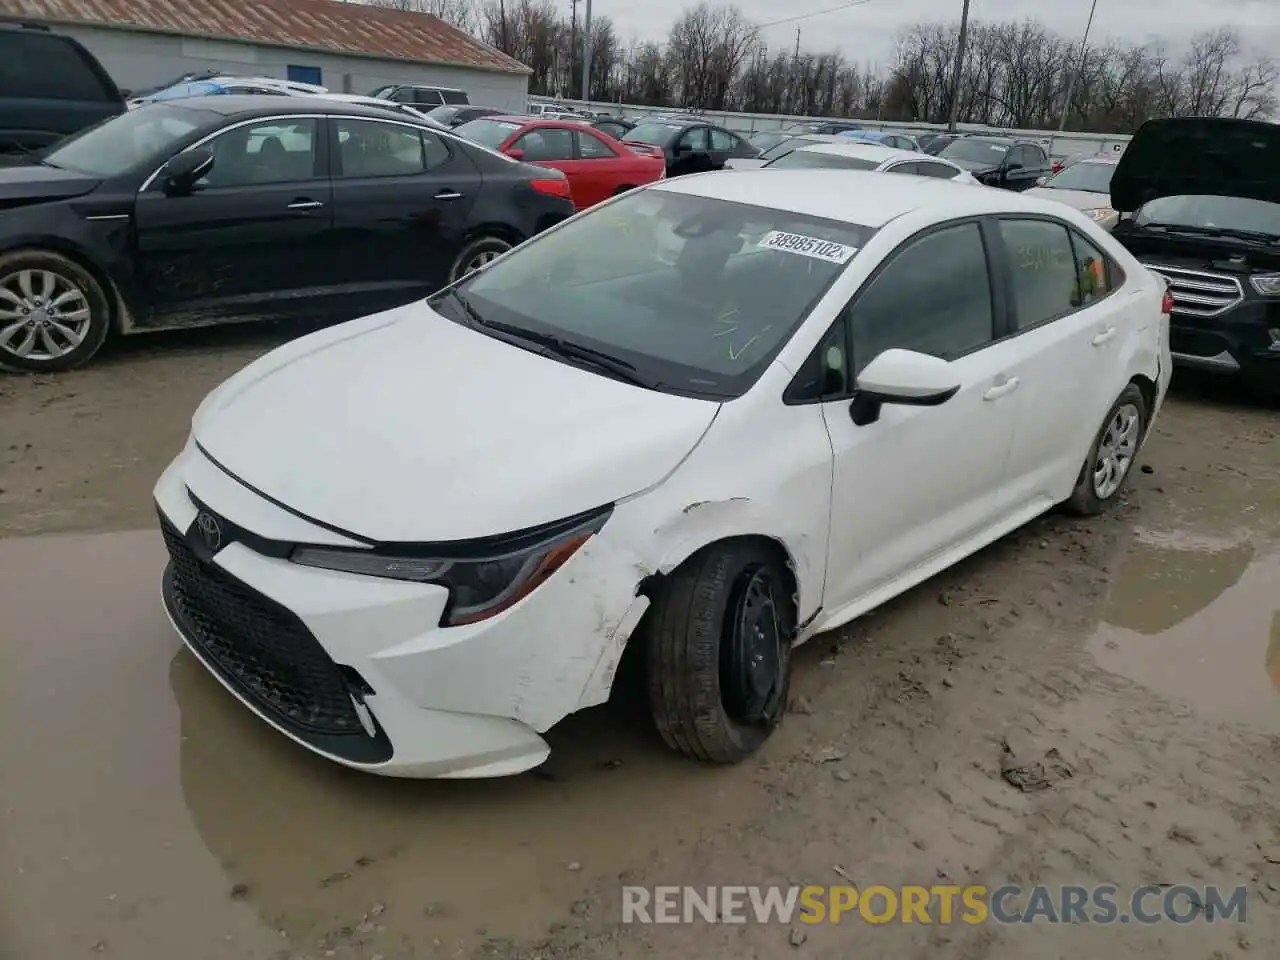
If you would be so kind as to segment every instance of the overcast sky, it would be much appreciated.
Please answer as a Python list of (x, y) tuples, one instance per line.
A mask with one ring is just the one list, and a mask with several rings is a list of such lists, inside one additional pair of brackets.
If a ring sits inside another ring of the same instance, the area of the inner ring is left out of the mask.
[[(1255, 54), (1280, 53), (1280, 0), (1099, 0), (1090, 41), (1113, 37), (1140, 42), (1164, 37), (1171, 46), (1182, 45), (1191, 34), (1223, 25), (1235, 26), (1254, 46)], [(772, 47), (793, 48), (797, 26), (801, 29), (801, 47), (816, 51), (838, 48), (850, 60), (886, 64), (892, 57), (896, 32), (920, 20), (958, 20), (963, 0), (865, 0), (854, 7), (763, 28), (761, 37)], [(1088, 17), (1089, 0), (971, 0), (972, 19), (1011, 20), (1033, 17), (1064, 35), (1079, 39)], [(623, 41), (664, 39), (674, 18), (697, 0), (592, 0), (593, 16), (609, 15)], [(738, 0), (737, 5), (752, 21), (763, 24), (839, 6), (842, 0)], [(560, 0), (566, 8), (570, 0)]]

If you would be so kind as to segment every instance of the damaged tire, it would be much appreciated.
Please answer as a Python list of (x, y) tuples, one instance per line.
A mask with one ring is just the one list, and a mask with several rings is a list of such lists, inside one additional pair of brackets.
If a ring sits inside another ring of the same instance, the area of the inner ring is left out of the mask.
[(1122, 491), (1130, 475), (1145, 436), (1148, 415), (1145, 398), (1138, 387), (1131, 382), (1121, 393), (1106, 415), (1079, 475), (1075, 489), (1065, 505), (1070, 512), (1083, 516), (1095, 515), (1106, 509)]
[(729, 540), (703, 548), (663, 581), (646, 616), (644, 636), (648, 693), (652, 714), (660, 735), (670, 747), (696, 760), (726, 764), (739, 762), (757, 750), (779, 725), (786, 710), (795, 626), (795, 606), (790, 574), (780, 550), (766, 541)]

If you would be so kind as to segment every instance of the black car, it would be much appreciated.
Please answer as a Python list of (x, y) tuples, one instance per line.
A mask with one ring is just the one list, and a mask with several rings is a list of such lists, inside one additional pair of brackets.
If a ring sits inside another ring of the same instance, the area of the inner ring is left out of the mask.
[(426, 114), (429, 118), (448, 127), (452, 128), (473, 120), (488, 116), (493, 116), (507, 113), (501, 109), (478, 106), (448, 104), (431, 109)]
[(948, 159), (967, 170), (983, 184), (1019, 192), (1036, 186), (1039, 179), (1052, 173), (1052, 164), (1044, 148), (1035, 142), (1001, 137), (979, 136), (964, 136), (947, 143), (941, 150), (925, 152)]
[(84, 46), (70, 37), (53, 33), (41, 26), (0, 22), (0, 155), (23, 154), (43, 148), (64, 137), (107, 118), (125, 113), (125, 98), (102, 66)]
[(627, 119), (615, 117), (601, 117), (588, 122), (590, 126), (619, 141), (625, 140), (630, 131), (635, 128), (636, 123)]
[(90, 360), (111, 330), (124, 333), (258, 319), (347, 319), (411, 302), (445, 285), (575, 212), (563, 173), (510, 160), (450, 135), (378, 109), (323, 98), (218, 96), (148, 104), (80, 133), (21, 165), (0, 169), (0, 364), (31, 370), (65, 370)]
[(787, 132), (796, 135), (810, 134), (835, 135), (850, 131), (856, 131), (864, 129), (861, 124), (851, 121), (806, 121), (793, 124), (787, 128)]
[(1122, 215), (1112, 234), (1150, 269), (1166, 278), (1172, 299), (1170, 345), (1175, 364), (1242, 377), (1251, 388), (1272, 398), (1280, 397), (1280, 124), (1233, 119), (1179, 118), (1148, 121), (1135, 133), (1113, 173), (1110, 188), (1111, 206)]
[(666, 173), (668, 177), (723, 169), (729, 159), (752, 159), (759, 156), (759, 151), (745, 140), (724, 128), (699, 119), (668, 119), (641, 123), (627, 133), (623, 141), (662, 148), (667, 162)]

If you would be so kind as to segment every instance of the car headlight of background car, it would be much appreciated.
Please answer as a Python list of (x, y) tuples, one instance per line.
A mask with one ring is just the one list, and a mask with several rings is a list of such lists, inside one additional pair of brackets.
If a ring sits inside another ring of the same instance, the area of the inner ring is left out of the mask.
[(425, 546), (420, 549), (407, 546), (390, 546), (371, 549), (298, 546), (290, 553), (290, 561), (304, 566), (394, 580), (435, 584), (448, 588), (450, 597), (440, 625), (452, 626), (483, 621), (514, 605), (553, 575), (603, 526), (613, 510), (608, 507), (531, 530), (479, 543), (475, 541)]
[(1268, 275), (1257, 275), (1250, 278), (1252, 285), (1259, 294), (1265, 296), (1280, 296), (1280, 274), (1272, 274)]
[(1081, 211), (1086, 215), (1090, 217), (1095, 222), (1102, 222), (1116, 216), (1116, 212), (1113, 208), (1106, 207), (1088, 209)]

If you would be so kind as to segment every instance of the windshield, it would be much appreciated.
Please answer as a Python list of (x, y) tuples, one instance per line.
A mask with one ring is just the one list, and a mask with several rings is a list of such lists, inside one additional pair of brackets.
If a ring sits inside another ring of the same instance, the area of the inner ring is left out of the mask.
[(1143, 226), (1151, 225), (1184, 226), (1211, 229), (1224, 228), (1229, 230), (1261, 233), (1280, 238), (1280, 204), (1244, 198), (1196, 195), (1180, 195), (1152, 200), (1139, 210), (1135, 219), (1136, 224)]
[(759, 160), (772, 161), (788, 155), (801, 147), (825, 143), (821, 140), (790, 137), (761, 154)]
[(749, 138), (749, 143), (760, 151), (767, 151), (779, 144), (790, 138), (790, 135), (782, 133), (761, 133)]
[(506, 121), (499, 121), (483, 118), (464, 123), (453, 129), (454, 133), (480, 144), (496, 150), (513, 134), (521, 129), (521, 123)]
[(1078, 162), (1064, 169), (1044, 184), (1045, 188), (1082, 191), (1109, 195), (1111, 179), (1116, 168), (1116, 164), (1089, 162)]
[(206, 111), (162, 105), (146, 105), (113, 118), (79, 133), (62, 142), (41, 158), (46, 164), (99, 178), (114, 177), (146, 164), (157, 163), (176, 151), (178, 145), (192, 133), (216, 120), (219, 115)]
[(436, 107), (427, 112), (427, 116), (439, 122), (446, 123), (460, 112), (462, 107), (454, 105), (445, 105)]
[(962, 138), (949, 142), (938, 155), (954, 160), (995, 165), (1002, 161), (1009, 148), (1009, 144), (994, 141), (971, 138)]
[(630, 364), (658, 390), (727, 399), (745, 393), (823, 294), (873, 232), (868, 228), (763, 207), (646, 188), (590, 211), (518, 248), (513, 254), (471, 276), (457, 287), (481, 317), (589, 347)]
[(627, 133), (626, 139), (635, 142), (656, 145), (664, 145), (683, 127), (678, 124), (654, 123), (642, 123)]
[(766, 165), (768, 169), (842, 169), (875, 170), (880, 166), (878, 162), (852, 156), (806, 150), (795, 150)]

